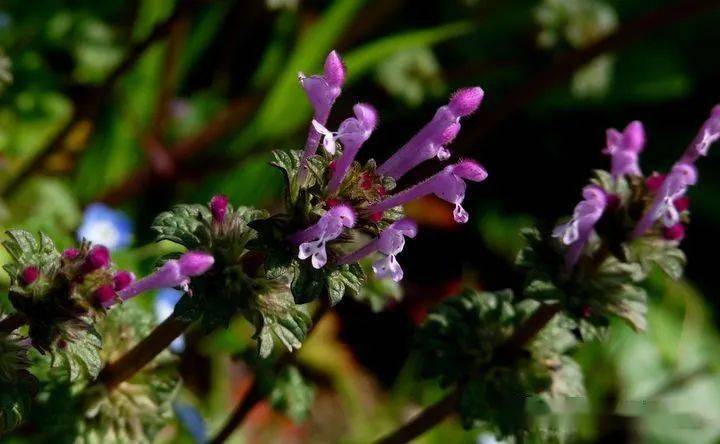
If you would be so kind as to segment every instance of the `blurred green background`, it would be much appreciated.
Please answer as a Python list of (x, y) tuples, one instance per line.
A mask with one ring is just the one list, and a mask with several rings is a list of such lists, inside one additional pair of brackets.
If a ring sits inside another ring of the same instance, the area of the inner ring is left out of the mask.
[[(350, 114), (353, 103), (370, 102), (379, 110), (380, 125), (359, 156), (383, 160), (426, 122), (456, 87), (480, 84), (487, 94), (480, 111), (463, 121), (463, 132), (450, 148), (456, 155), (473, 157), (485, 165), (491, 178), (471, 190), (467, 206), (472, 218), (465, 227), (451, 224), (446, 206), (430, 198), (407, 208), (420, 224), (420, 236), (408, 245), (402, 259), (406, 274), (401, 290), (378, 282), (363, 301), (344, 301), (301, 351), (302, 369), (318, 387), (314, 406), (307, 421), (294, 423), (263, 407), (253, 412), (237, 442), (367, 442), (440, 395), (433, 383), (419, 383), (409, 352), (413, 330), (427, 309), (465, 284), (488, 289), (519, 287), (521, 278), (512, 267), (513, 256), (523, 246), (518, 229), (535, 223), (547, 227), (573, 207), (593, 168), (606, 168), (609, 159), (601, 155), (605, 130), (639, 118), (646, 126), (649, 141), (643, 156), (644, 171), (665, 170), (681, 153), (720, 96), (720, 1), (588, 0), (452, 0), (440, 2), (400, 0), (226, 0), (208, 1), (136, 0), (120, 2), (32, 0), (2, 0), (0, 12), (0, 226), (46, 231), (63, 247), (73, 242), (86, 205), (99, 201), (126, 212), (134, 222), (134, 242), (114, 255), (120, 266), (146, 272), (168, 247), (152, 243), (149, 223), (157, 213), (178, 202), (206, 202), (214, 193), (226, 193), (234, 204), (280, 208), (281, 175), (267, 166), (270, 150), (301, 148), (312, 111), (297, 83), (297, 72), (317, 73), (327, 52), (336, 48), (347, 64), (348, 79), (330, 120), (331, 129)], [(720, 249), (720, 156), (711, 154), (700, 163), (700, 185), (691, 190), (693, 220), (683, 246), (690, 257), (686, 281), (674, 283), (658, 275), (650, 283), (649, 333), (638, 337), (622, 324), (613, 325), (607, 343), (589, 344), (578, 352), (589, 393), (588, 401), (569, 408), (559, 422), (585, 443), (609, 437), (622, 442), (717, 442), (720, 437), (720, 363), (714, 253)], [(232, 328), (203, 338), (190, 336), (182, 360), (184, 399), (198, 408), (211, 431), (217, 429), (248, 382), (249, 370), (239, 357), (251, 346), (250, 330), (239, 320)], [(422, 442), (493, 442), (481, 431), (464, 431), (450, 420), (422, 438)], [(402, 180), (403, 187), (437, 169), (437, 162), (428, 162)], [(192, 440), (181, 424), (162, 432), (163, 441)]]

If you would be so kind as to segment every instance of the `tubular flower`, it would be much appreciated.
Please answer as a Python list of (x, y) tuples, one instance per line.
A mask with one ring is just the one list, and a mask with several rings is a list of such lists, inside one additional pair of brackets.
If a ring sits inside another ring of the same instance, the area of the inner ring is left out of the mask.
[(314, 119), (312, 122), (317, 131), (323, 135), (323, 146), (330, 154), (334, 154), (337, 140), (343, 145), (343, 152), (341, 156), (335, 163), (334, 169), (328, 187), (328, 191), (332, 193), (336, 192), (350, 167), (362, 144), (369, 138), (377, 123), (377, 114), (374, 108), (367, 104), (360, 103), (354, 106), (355, 117), (349, 118), (342, 122), (337, 132), (332, 133)]
[(400, 265), (396, 260), (396, 256), (403, 250), (405, 242), (405, 237), (414, 238), (417, 233), (417, 226), (414, 221), (408, 218), (404, 218), (395, 222), (381, 232), (379, 236), (364, 246), (354, 252), (349, 254), (338, 261), (339, 264), (348, 264), (356, 262), (369, 255), (375, 252), (379, 252), (385, 256), (373, 263), (373, 270), (379, 278), (384, 278), (389, 277), (398, 283), (403, 277), (403, 271)]
[(461, 205), (465, 197), (466, 185), (465, 180), (480, 182), (487, 178), (487, 173), (483, 167), (474, 161), (470, 160), (463, 160), (455, 164), (448, 166), (433, 176), (411, 187), (367, 208), (367, 212), (371, 214), (385, 211), (391, 208), (398, 206), (427, 195), (433, 194), (446, 201), (456, 205), (453, 214), (456, 222), (463, 223), (467, 222), (469, 218), (468, 214)]
[(611, 156), (611, 172), (613, 176), (617, 177), (625, 175), (638, 176), (643, 176), (638, 163), (639, 154), (644, 148), (646, 138), (644, 129), (642, 123), (638, 121), (633, 121), (621, 132), (613, 128), (607, 129), (607, 145), (602, 153)]
[(484, 95), (483, 89), (477, 87), (460, 89), (453, 95), (448, 105), (443, 106), (438, 109), (431, 121), (427, 124), (383, 164), (376, 170), (380, 174), (391, 177), (397, 180), (413, 168), (421, 163), (434, 157), (445, 160), (450, 156), (449, 151), (443, 147), (453, 141), (460, 129), (459, 118), (469, 115), (479, 107)]
[[(322, 75), (315, 75), (308, 77), (301, 72), (298, 76), (301, 85), (305, 91), (314, 110), (314, 114), (313, 119), (322, 125), (326, 125), (331, 109), (335, 101), (341, 92), (341, 88), (345, 79), (345, 69), (339, 55), (333, 50), (326, 58), (324, 66), (324, 71)], [(316, 152), (320, 139), (321, 135), (311, 124), (308, 134), (301, 164), (304, 165), (306, 159)]]
[(311, 257), (312, 266), (317, 269), (322, 268), (327, 262), (326, 243), (340, 236), (344, 228), (353, 228), (356, 218), (355, 214), (351, 207), (345, 204), (338, 204), (329, 210), (319, 219), (317, 223), (290, 236), (287, 241), (299, 246), (298, 258), (303, 259)]
[(643, 216), (636, 226), (632, 234), (632, 238), (636, 238), (641, 236), (651, 229), (655, 221), (662, 219), (663, 225), (668, 228), (677, 224), (680, 220), (680, 215), (675, 203), (675, 201), (684, 196), (688, 186), (693, 185), (697, 182), (697, 172), (694, 166), (682, 163), (678, 163), (672, 169), (670, 173), (666, 176), (657, 192), (653, 201), (649, 209)]
[(694, 164), (700, 156), (706, 156), (711, 145), (715, 142), (720, 139), (720, 103), (712, 109), (710, 117), (705, 121), (700, 130), (687, 149), (678, 163)]
[[(214, 263), (214, 259), (212, 255), (206, 253), (189, 251), (185, 253), (177, 260), (169, 260), (153, 273), (143, 278), (133, 282), (117, 292), (117, 297), (121, 300), (127, 300), (144, 292), (157, 289), (166, 288), (182, 287), (187, 292), (190, 278), (201, 275), (211, 268)], [(116, 299), (115, 298), (102, 302), (105, 307), (111, 306)]]
[(589, 239), (595, 224), (600, 220), (607, 205), (607, 195), (603, 189), (595, 185), (590, 185), (583, 188), (583, 200), (577, 204), (574, 210), (572, 218), (567, 222), (556, 227), (553, 231), (553, 237), (559, 238), (564, 245), (568, 246), (565, 258), (566, 271), (570, 271), (575, 265), (579, 259), (582, 252)]

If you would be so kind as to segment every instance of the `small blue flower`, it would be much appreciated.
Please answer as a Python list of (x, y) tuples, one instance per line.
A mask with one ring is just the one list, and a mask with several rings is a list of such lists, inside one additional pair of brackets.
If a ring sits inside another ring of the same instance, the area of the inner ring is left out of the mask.
[(131, 244), (133, 236), (133, 228), (131, 220), (122, 212), (114, 210), (103, 204), (95, 203), (88, 206), (84, 213), (82, 222), (77, 231), (77, 236), (78, 240), (86, 239), (94, 244), (106, 246), (111, 251), (125, 248)]
[[(182, 296), (184, 292), (169, 288), (158, 290), (155, 300), (154, 308), (157, 319), (161, 322), (168, 318), (173, 313), (175, 306)], [(185, 346), (184, 335), (177, 338), (171, 343), (169, 347), (172, 352), (180, 354), (184, 351)]]
[(205, 422), (196, 408), (188, 404), (175, 402), (173, 408), (178, 419), (182, 425), (192, 437), (195, 442), (201, 444), (207, 442), (207, 430)]

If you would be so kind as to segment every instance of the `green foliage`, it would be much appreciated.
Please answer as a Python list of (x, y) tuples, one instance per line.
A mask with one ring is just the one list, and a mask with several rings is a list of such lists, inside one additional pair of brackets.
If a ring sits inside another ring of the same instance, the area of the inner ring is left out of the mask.
[[(61, 370), (63, 375), (68, 378), (71, 383), (79, 380), (92, 381), (98, 375), (102, 367), (102, 362), (100, 356), (100, 351), (103, 345), (100, 334), (91, 329), (83, 328), (79, 328), (71, 332), (72, 336), (66, 339), (62, 338), (57, 341), (50, 353), (50, 366)], [(63, 335), (67, 335), (70, 330), (68, 329)]]
[(281, 291), (276, 291), (257, 296), (251, 308), (251, 319), (256, 328), (255, 338), (258, 342), (258, 354), (264, 358), (269, 356), (273, 349), (275, 336), (290, 352), (300, 348), (313, 321), (301, 306), (296, 305), (289, 293)]
[(39, 241), (30, 233), (24, 230), (8, 230), (6, 233), (10, 239), (5, 240), (1, 243), (11, 256), (15, 262), (3, 265), (3, 267), (10, 276), (13, 283), (16, 283), (20, 272), (25, 268), (29, 266), (37, 266), (43, 274), (50, 275), (54, 275), (58, 270), (60, 254), (55, 247), (54, 242), (48, 236), (43, 233), (39, 233)]
[(445, 300), (431, 312), (417, 334), (416, 346), (420, 351), (424, 376), (432, 378), (439, 377), (442, 385), (448, 385), (460, 381), (476, 369), (489, 362), (492, 357), (494, 348), (504, 341), (512, 332), (515, 313), (512, 303), (512, 292), (506, 291), (492, 293), (486, 292), (481, 293), (473, 290), (466, 290), (459, 295)]
[(283, 370), (274, 382), (272, 391), (268, 397), (268, 400), (273, 408), (282, 412), (295, 422), (301, 422), (307, 419), (313, 404), (315, 397), (315, 388), (309, 383), (308, 383), (298, 369), (294, 366), (289, 366)]
[(37, 386), (37, 381), (27, 370), (30, 364), (27, 354), (28, 344), (22, 342), (21, 338), (15, 335), (7, 335), (0, 332), (0, 436), (2, 436), (21, 424), (29, 413), (31, 401)]
[(170, 211), (160, 213), (155, 219), (151, 227), (157, 234), (157, 241), (166, 240), (177, 243), (184, 246), (189, 249), (195, 249), (202, 245), (207, 245), (211, 239), (210, 227), (212, 218), (207, 207), (203, 205), (195, 204), (197, 205), (177, 205)]
[(538, 307), (539, 303), (529, 300), (516, 303), (510, 290), (494, 293), (466, 290), (459, 295), (445, 300), (430, 313), (418, 332), (416, 346), (420, 354), (420, 365), (425, 376), (439, 378), (442, 385), (458, 384), (460, 395), (458, 406), (463, 425), (467, 428), (486, 427), (503, 436), (526, 437), (535, 430), (535, 419), (550, 412), (554, 400), (584, 395), (583, 379), (576, 362), (566, 354), (576, 346), (577, 341), (571, 331), (575, 323), (561, 315), (555, 317), (513, 359), (498, 356), (497, 352)]

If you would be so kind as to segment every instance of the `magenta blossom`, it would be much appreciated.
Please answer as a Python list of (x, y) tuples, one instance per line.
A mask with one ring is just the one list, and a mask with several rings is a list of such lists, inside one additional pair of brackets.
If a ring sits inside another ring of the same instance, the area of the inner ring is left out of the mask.
[(700, 156), (706, 156), (711, 145), (715, 142), (720, 139), (720, 103), (712, 109), (710, 117), (705, 121), (697, 135), (688, 148), (681, 159), (678, 163), (694, 164)]
[(378, 167), (377, 172), (382, 175), (389, 176), (397, 180), (413, 168), (421, 163), (434, 157), (445, 160), (451, 155), (444, 146), (452, 142), (460, 130), (459, 121), (461, 117), (469, 115), (479, 107), (484, 95), (483, 89), (477, 87), (460, 89), (453, 95), (448, 105), (439, 108), (430, 122), (426, 125), (384, 163)]
[(224, 195), (220, 194), (212, 197), (209, 206), (214, 222), (219, 223), (223, 222), (227, 212), (228, 206), (228, 198)]
[(632, 238), (636, 238), (641, 236), (651, 229), (656, 220), (662, 220), (664, 227), (671, 227), (677, 224), (680, 220), (680, 215), (678, 209), (676, 208), (675, 201), (684, 196), (688, 186), (693, 185), (697, 182), (697, 172), (694, 166), (682, 163), (678, 163), (672, 169), (670, 173), (666, 176), (656, 194), (653, 202), (636, 226), (632, 234)]
[(377, 123), (377, 114), (374, 108), (367, 104), (360, 103), (355, 105), (353, 109), (355, 117), (349, 118), (341, 123), (337, 132), (333, 133), (328, 130), (316, 120), (312, 122), (317, 131), (323, 135), (323, 145), (327, 152), (334, 155), (336, 147), (336, 142), (340, 142), (344, 148), (341, 157), (335, 162), (335, 166), (328, 187), (328, 192), (332, 194), (336, 192), (350, 167), (362, 144), (369, 138)]
[(330, 209), (319, 219), (317, 223), (288, 237), (288, 241), (299, 247), (298, 257), (303, 260), (311, 256), (312, 266), (317, 269), (322, 268), (327, 262), (326, 243), (337, 238), (341, 235), (344, 228), (352, 228), (355, 223), (356, 217), (354, 212), (350, 206), (345, 204), (338, 204)]
[(152, 274), (131, 283), (121, 290), (117, 291), (117, 298), (112, 298), (108, 300), (107, 295), (103, 295), (102, 304), (106, 307), (112, 305), (115, 300), (119, 299), (125, 301), (144, 292), (164, 288), (168, 288), (181, 287), (184, 291), (188, 291), (191, 278), (201, 275), (208, 271), (214, 263), (214, 259), (212, 255), (202, 252), (189, 251), (185, 253), (177, 260), (173, 259), (166, 262)]
[(378, 237), (354, 252), (349, 254), (338, 261), (338, 264), (348, 264), (356, 262), (369, 255), (375, 252), (379, 252), (385, 256), (373, 263), (373, 270), (379, 278), (384, 278), (389, 277), (397, 283), (403, 278), (403, 271), (400, 265), (396, 260), (396, 256), (403, 250), (405, 242), (405, 237), (414, 238), (417, 233), (417, 225), (410, 218), (403, 218), (393, 223), (389, 227), (382, 231)]
[(625, 175), (638, 176), (643, 176), (638, 163), (639, 153), (643, 150), (645, 143), (645, 132), (642, 123), (638, 121), (633, 121), (621, 132), (613, 128), (607, 130), (607, 145), (603, 153), (611, 156), (611, 172), (613, 176), (617, 177)]
[[(322, 75), (305, 76), (302, 72), (298, 74), (299, 80), (314, 110), (314, 114), (313, 119), (322, 125), (326, 125), (332, 107), (335, 101), (341, 92), (341, 88), (345, 79), (345, 69), (339, 55), (333, 50), (326, 58), (324, 66), (324, 71)], [(316, 131), (315, 127), (311, 124), (309, 130), (305, 148), (301, 161), (301, 165), (304, 165), (307, 158), (315, 154), (320, 140), (320, 133)]]
[(560, 239), (563, 245), (568, 246), (565, 258), (566, 271), (570, 271), (578, 261), (583, 250), (589, 240), (595, 225), (601, 218), (607, 205), (607, 195), (603, 189), (595, 185), (587, 185), (583, 190), (583, 200), (577, 204), (574, 210), (572, 218), (567, 222), (556, 227), (553, 231), (552, 236)]
[(398, 206), (427, 195), (434, 194), (445, 201), (455, 204), (454, 215), (455, 222), (464, 223), (469, 219), (468, 214), (461, 205), (465, 197), (466, 185), (465, 180), (480, 182), (487, 178), (487, 173), (484, 168), (473, 160), (463, 160), (455, 164), (446, 167), (438, 173), (422, 182), (391, 196), (386, 199), (367, 208), (367, 212), (371, 214), (385, 211), (394, 207)]

